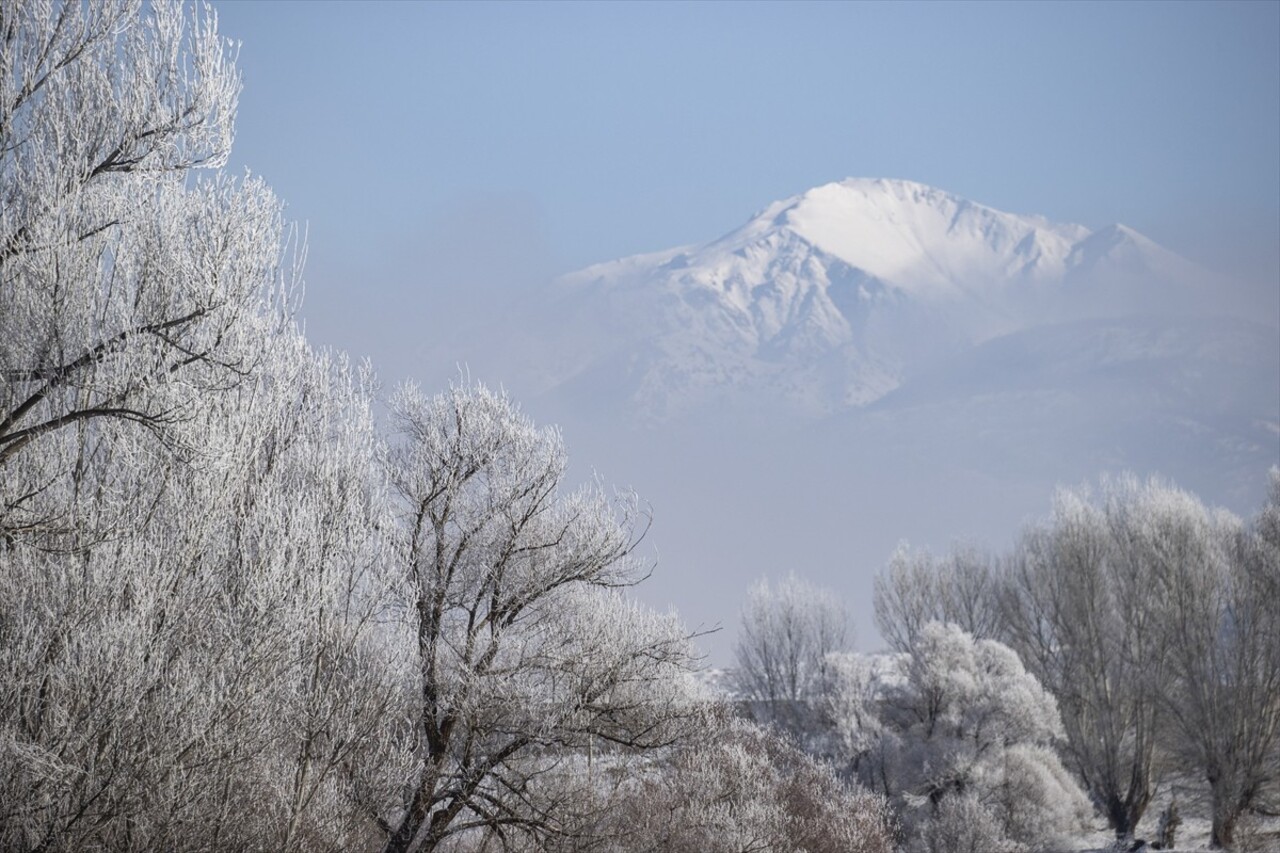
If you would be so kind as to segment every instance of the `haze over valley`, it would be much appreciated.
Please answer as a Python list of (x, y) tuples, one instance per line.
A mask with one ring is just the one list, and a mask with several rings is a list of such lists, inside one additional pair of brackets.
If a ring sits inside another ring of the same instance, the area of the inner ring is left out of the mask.
[(463, 364), (475, 378), (504, 385), (537, 416), (563, 424), (582, 477), (594, 470), (635, 490), (653, 505), (657, 569), (645, 596), (677, 608), (696, 625), (726, 628), (706, 640), (716, 662), (725, 662), (738, 604), (715, 593), (723, 582), (796, 572), (840, 591), (853, 600), (863, 646), (877, 645), (870, 609), (870, 580), (901, 540), (942, 552), (956, 539), (998, 547), (1013, 540), (1025, 522), (1046, 513), (1054, 487), (1127, 471), (1165, 476), (1214, 502), (1244, 513), (1265, 495), (1267, 470), (1280, 456), (1280, 334), (1268, 317), (1240, 310), (1239, 284), (1183, 258), (1123, 225), (1089, 228), (1003, 212), (909, 180), (847, 179), (779, 200), (714, 241), (593, 265), (517, 295), (423, 351), (435, 382), (448, 382)]

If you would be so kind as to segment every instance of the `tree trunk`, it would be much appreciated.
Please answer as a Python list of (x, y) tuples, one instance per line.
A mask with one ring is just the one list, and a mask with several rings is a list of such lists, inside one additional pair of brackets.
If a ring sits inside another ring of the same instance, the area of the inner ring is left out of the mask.
[(407, 814), (405, 818), (389, 839), (383, 849), (383, 853), (408, 853), (419, 825)]
[(1231, 804), (1220, 799), (1218, 794), (1214, 791), (1213, 800), (1213, 810), (1210, 846), (1216, 849), (1232, 849), (1234, 845), (1234, 834), (1240, 811)]
[(1108, 821), (1115, 833), (1116, 839), (1128, 839), (1132, 838), (1142, 811), (1137, 804), (1114, 794), (1108, 796), (1105, 810)]
[(426, 821), (427, 813), (429, 806), (429, 798), (425, 793), (424, 787), (420, 787), (409, 807), (398, 826), (388, 839), (383, 849), (383, 853), (408, 853), (418, 832)]

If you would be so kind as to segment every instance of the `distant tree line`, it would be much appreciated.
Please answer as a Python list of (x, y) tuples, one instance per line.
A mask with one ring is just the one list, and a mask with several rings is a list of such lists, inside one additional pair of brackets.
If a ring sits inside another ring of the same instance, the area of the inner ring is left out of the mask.
[[(772, 588), (762, 583), (751, 591), (738, 648), (738, 688), (753, 718), (773, 725), (894, 803), (906, 845), (920, 850), (1049, 849), (1081, 828), (1081, 820), (1096, 811), (1123, 841), (1132, 838), (1159, 785), (1180, 776), (1196, 780), (1206, 789), (1213, 847), (1233, 848), (1242, 816), (1280, 814), (1280, 470), (1272, 469), (1269, 500), (1248, 523), (1169, 484), (1127, 477), (1105, 480), (1097, 491), (1060, 489), (1048, 519), (1029, 527), (1006, 554), (993, 554), (965, 545), (940, 558), (901, 547), (875, 584), (876, 623), (893, 653), (879, 656), (849, 655), (844, 642), (845, 610), (835, 597), (792, 576)], [(1175, 804), (1159, 823), (1167, 847), (1178, 821)]]

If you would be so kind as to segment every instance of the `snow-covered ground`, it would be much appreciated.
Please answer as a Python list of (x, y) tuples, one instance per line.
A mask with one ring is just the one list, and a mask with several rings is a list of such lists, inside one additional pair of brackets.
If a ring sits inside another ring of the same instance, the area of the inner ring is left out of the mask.
[[(1192, 777), (1180, 777), (1160, 785), (1134, 837), (1152, 842), (1156, 839), (1160, 817), (1172, 798), (1176, 800), (1181, 823), (1177, 831), (1175, 853), (1187, 853), (1212, 850), (1209, 845), (1211, 830), (1207, 786)], [(1241, 819), (1236, 831), (1237, 853), (1280, 853), (1280, 818), (1247, 815)], [(1103, 821), (1099, 821), (1099, 830), (1092, 835), (1080, 839), (1080, 853), (1111, 853), (1112, 838)]]

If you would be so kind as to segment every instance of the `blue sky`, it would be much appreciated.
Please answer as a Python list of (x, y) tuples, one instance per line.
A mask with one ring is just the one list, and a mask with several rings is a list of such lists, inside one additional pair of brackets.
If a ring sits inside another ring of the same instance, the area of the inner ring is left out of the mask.
[[(998, 208), (1098, 227), (1118, 221), (1207, 266), (1245, 278), (1271, 307), (1280, 288), (1280, 3), (763, 3), (383, 3), (215, 2), (224, 35), (240, 41), (244, 81), (232, 167), (263, 174), (310, 231), (304, 315), (311, 338), (371, 358), (388, 386), (407, 376), (434, 385), (455, 368), (431, 346), (553, 275), (616, 257), (714, 239), (775, 200), (848, 176), (911, 178)], [(718, 565), (723, 576), (746, 571), (721, 550), (743, 525), (738, 505), (719, 508), (724, 537), (694, 529), (682, 540), (673, 523), (656, 532), (673, 566)], [(570, 449), (613, 481), (635, 485), (670, 518), (678, 497), (649, 470), (604, 463), (620, 439), (567, 432)], [(895, 536), (993, 535), (963, 513), (983, 503), (971, 500), (947, 519), (885, 521), (865, 545), (871, 565), (887, 557)], [(713, 592), (682, 592), (677, 606), (731, 621), (717, 574)], [(848, 525), (830, 506), (797, 528), (815, 541)], [(754, 475), (767, 456), (736, 465)], [(1048, 491), (1019, 511), (1042, 509)], [(531, 410), (540, 420), (559, 420), (558, 413)]]
[(691, 3), (375, 3), (225, 2), (217, 5), (224, 34), (240, 41), (244, 78), (235, 163), (265, 175), (312, 230), (313, 248), (331, 242), (335, 252), (385, 251), (458, 214), (480, 230), (487, 212), (501, 229), (520, 229), (565, 270), (612, 257), (713, 238), (770, 201), (850, 175), (912, 178), (1013, 212), (1036, 212), (1093, 226), (1120, 220), (1200, 260), (1249, 272), (1274, 272), (1280, 213), (1280, 3)]

